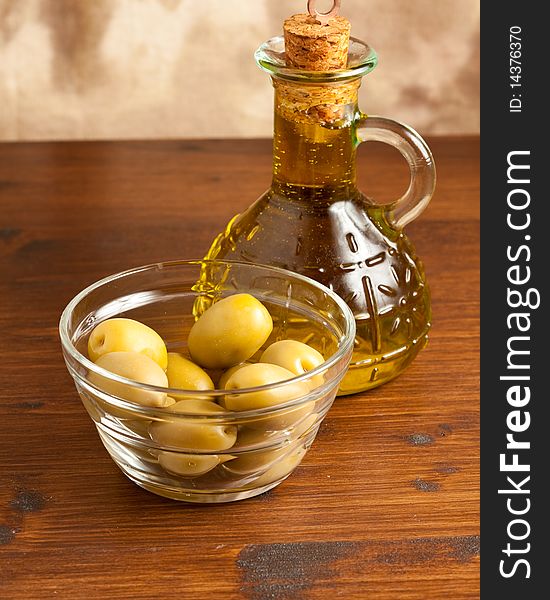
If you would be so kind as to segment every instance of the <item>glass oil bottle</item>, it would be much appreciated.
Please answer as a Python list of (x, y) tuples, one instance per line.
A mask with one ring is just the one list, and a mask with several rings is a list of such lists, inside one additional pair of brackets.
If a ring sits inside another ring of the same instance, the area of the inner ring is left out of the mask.
[[(351, 38), (347, 68), (328, 72), (305, 71), (287, 66), (283, 37), (269, 39), (255, 54), (259, 66), (271, 75), (275, 91), (275, 118), (272, 186), (254, 204), (231, 220), (223, 232), (215, 238), (206, 259), (231, 259), (278, 266), (316, 279), (339, 294), (353, 310), (357, 326), (354, 355), (348, 372), (340, 388), (340, 395), (354, 393), (380, 385), (399, 375), (411, 362), (426, 343), (431, 320), (430, 297), (423, 267), (403, 230), (404, 226), (419, 215), (431, 199), (435, 184), (435, 169), (431, 152), (422, 138), (409, 127), (382, 117), (367, 117), (358, 109), (358, 92), (362, 78), (377, 65), (376, 53), (362, 41)], [(356, 150), (361, 141), (381, 141), (397, 147), (409, 164), (411, 175), (409, 188), (403, 197), (389, 205), (379, 206), (356, 188)], [(310, 334), (297, 328), (293, 337), (312, 343)]]

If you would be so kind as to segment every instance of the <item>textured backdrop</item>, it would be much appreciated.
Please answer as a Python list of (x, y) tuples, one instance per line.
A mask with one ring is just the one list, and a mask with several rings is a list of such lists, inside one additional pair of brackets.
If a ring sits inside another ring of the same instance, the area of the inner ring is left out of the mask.
[[(305, 10), (305, 0), (0, 0), (0, 140), (263, 136), (272, 134), (272, 90), (267, 76), (258, 70), (253, 61), (253, 50), (266, 39), (281, 32), (284, 17)], [(362, 110), (404, 120), (424, 133), (477, 133), (479, 129), (479, 0), (342, 0), (342, 13), (352, 21), (352, 34), (369, 42), (380, 53), (379, 67), (365, 79), (362, 91)], [(319, 9), (332, 3), (319, 0)]]

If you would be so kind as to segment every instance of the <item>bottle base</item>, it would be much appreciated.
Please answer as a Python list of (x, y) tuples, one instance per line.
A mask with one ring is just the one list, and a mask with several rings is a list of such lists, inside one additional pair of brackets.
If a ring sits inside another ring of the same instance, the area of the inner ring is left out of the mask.
[(366, 391), (387, 383), (398, 376), (406, 369), (428, 342), (428, 335), (427, 331), (417, 339), (393, 352), (384, 355), (364, 357), (354, 355), (347, 372), (339, 388), (337, 395), (344, 396)]

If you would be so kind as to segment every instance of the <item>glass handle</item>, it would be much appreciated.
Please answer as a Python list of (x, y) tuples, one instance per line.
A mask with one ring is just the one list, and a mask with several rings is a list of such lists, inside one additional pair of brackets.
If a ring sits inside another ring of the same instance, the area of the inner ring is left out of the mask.
[(388, 144), (396, 148), (407, 161), (410, 169), (410, 182), (406, 193), (389, 207), (389, 220), (395, 228), (400, 229), (418, 217), (428, 205), (434, 193), (436, 182), (436, 172), (434, 160), (430, 149), (425, 141), (415, 130), (404, 124), (383, 117), (362, 115), (356, 124), (356, 133), (358, 142), (376, 141)]

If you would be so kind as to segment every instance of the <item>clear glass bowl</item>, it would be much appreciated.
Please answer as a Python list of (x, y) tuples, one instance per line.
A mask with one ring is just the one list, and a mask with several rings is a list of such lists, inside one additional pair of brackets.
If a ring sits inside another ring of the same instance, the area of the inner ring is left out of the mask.
[[(60, 334), (65, 361), (85, 407), (96, 425), (101, 440), (115, 462), (130, 479), (143, 488), (165, 497), (192, 502), (225, 502), (248, 498), (267, 491), (282, 482), (298, 465), (314, 440), (320, 424), (331, 406), (350, 361), (355, 333), (355, 321), (349, 308), (336, 294), (315, 281), (278, 268), (226, 261), (199, 261), (161, 263), (142, 267), (111, 276), (92, 285), (76, 296), (65, 309), (60, 319)], [(169, 352), (186, 352), (186, 341), (196, 314), (217, 300), (235, 293), (251, 293), (265, 305), (273, 317), (274, 331), (263, 347), (282, 339), (293, 339), (307, 343), (321, 352), (327, 361), (304, 375), (273, 385), (236, 391), (216, 390), (210, 392), (160, 388), (125, 379), (99, 368), (86, 357), (87, 340), (93, 328), (104, 319), (123, 317), (139, 320), (156, 330), (164, 338)], [(177, 399), (209, 399), (217, 402), (233, 394), (246, 395), (277, 392), (286, 386), (302, 382), (307, 394), (275, 407), (239, 412), (227, 411), (201, 414), (176, 412), (170, 408), (146, 408), (96, 388), (97, 374), (130, 388), (165, 393)], [(157, 444), (150, 435), (151, 429), (167, 427), (174, 433), (170, 446)], [(193, 441), (196, 432), (214, 433), (215, 443), (198, 449)]]

